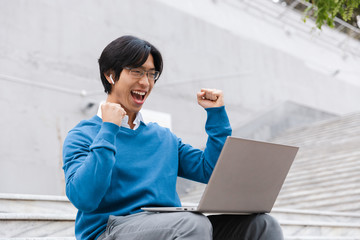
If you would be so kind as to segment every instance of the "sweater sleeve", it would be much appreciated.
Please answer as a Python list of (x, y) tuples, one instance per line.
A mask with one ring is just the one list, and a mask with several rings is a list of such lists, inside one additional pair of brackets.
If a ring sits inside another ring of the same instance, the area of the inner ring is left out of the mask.
[[(112, 170), (115, 163), (115, 155), (116, 151), (115, 144), (116, 134), (120, 128), (113, 123), (103, 122), (99, 131), (95, 137), (91, 137), (91, 132), (84, 131), (85, 128), (76, 128), (70, 131), (64, 142), (63, 151), (63, 159), (64, 163), (63, 168), (65, 173), (66, 189), (66, 193), (70, 201), (80, 210), (86, 212), (92, 211), (97, 208), (110, 185)], [(90, 130), (87, 126), (86, 129)]]
[(205, 127), (206, 132), (208, 135), (208, 139), (204, 150), (197, 149), (187, 144), (182, 143), (181, 139), (179, 139), (179, 171), (178, 175), (185, 178), (204, 183), (207, 183), (212, 173), (227, 137), (231, 135), (232, 131), (228, 117), (225, 110), (225, 106), (221, 107), (204, 109), (207, 111), (207, 119)]

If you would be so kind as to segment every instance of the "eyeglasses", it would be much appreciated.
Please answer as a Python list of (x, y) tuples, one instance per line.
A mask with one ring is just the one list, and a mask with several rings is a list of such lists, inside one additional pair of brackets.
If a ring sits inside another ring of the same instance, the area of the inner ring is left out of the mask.
[(146, 72), (146, 74), (148, 79), (154, 81), (158, 80), (159, 76), (160, 76), (160, 72), (158, 71), (151, 70), (147, 71), (137, 68), (133, 68), (125, 67), (125, 69), (128, 69), (131, 76), (135, 77), (136, 78), (142, 78)]

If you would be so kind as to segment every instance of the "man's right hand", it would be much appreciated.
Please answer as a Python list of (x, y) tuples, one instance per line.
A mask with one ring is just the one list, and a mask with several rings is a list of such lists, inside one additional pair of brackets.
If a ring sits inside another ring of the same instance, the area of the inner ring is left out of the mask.
[(121, 125), (122, 121), (126, 114), (126, 111), (122, 108), (120, 104), (108, 102), (106, 102), (101, 105), (102, 117), (103, 122), (110, 122), (115, 124), (119, 126)]

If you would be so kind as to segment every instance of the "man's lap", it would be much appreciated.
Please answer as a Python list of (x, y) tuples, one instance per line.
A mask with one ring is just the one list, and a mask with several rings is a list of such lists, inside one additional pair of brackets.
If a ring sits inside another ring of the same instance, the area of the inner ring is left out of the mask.
[(105, 233), (103, 233), (97, 240), (102, 240), (119, 239), (124, 240), (147, 239), (201, 239), (227, 240), (250, 239), (275, 239), (279, 240), (283, 239), (281, 228), (275, 219), (266, 214), (238, 215), (214, 215), (206, 217), (200, 214), (186, 212), (158, 213), (142, 212), (137, 214), (125, 216), (110, 216)]

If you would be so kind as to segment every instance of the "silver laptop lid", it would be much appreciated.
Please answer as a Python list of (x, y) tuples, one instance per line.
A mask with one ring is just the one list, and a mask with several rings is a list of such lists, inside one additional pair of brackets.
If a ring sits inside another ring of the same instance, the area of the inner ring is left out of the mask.
[(297, 147), (276, 144), (232, 137), (228, 137), (219, 158), (208, 184), (200, 201), (198, 208), (199, 212), (226, 213), (247, 213), (270, 212), (275, 202), (299, 148)]

